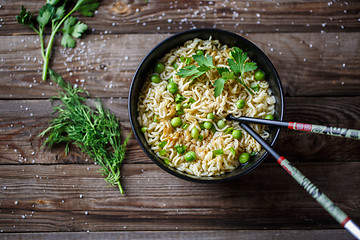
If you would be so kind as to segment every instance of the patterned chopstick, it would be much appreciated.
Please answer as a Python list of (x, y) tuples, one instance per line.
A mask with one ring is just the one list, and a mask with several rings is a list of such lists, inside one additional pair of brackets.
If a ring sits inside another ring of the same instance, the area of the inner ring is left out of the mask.
[(293, 130), (311, 132), (315, 133), (328, 135), (332, 136), (343, 137), (353, 139), (360, 140), (360, 130), (349, 129), (343, 128), (331, 127), (319, 125), (303, 123), (295, 122), (288, 122), (273, 120), (264, 119), (247, 117), (242, 117), (236, 118), (231, 115), (227, 116), (227, 120), (233, 120), (241, 122), (260, 124), (274, 126), (283, 127), (288, 128)]
[(317, 201), (320, 205), (346, 229), (352, 234), (355, 238), (360, 239), (360, 230), (358, 226), (338, 207), (323, 193), (307, 178), (285, 158), (277, 153), (270, 145), (248, 125), (245, 123), (241, 123), (240, 126), (246, 131), (275, 158), (280, 165)]

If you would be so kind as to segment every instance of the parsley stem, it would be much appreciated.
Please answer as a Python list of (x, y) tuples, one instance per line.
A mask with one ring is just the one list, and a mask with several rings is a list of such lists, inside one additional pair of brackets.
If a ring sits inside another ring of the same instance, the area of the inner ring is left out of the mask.
[(244, 83), (242, 75), (240, 75), (240, 78), (242, 79), (240, 79), (235, 75), (236, 80), (242, 84), (247, 90), (251, 95), (255, 95), (254, 94), (248, 86), (247, 87), (245, 83)]
[(60, 27), (67, 18), (76, 10), (78, 6), (77, 5), (59, 22), (56, 26), (55, 24), (55, 29), (53, 29), (51, 34), (50, 37), (47, 48), (46, 49), (46, 53), (44, 59), (43, 70), (42, 77), (43, 81), (46, 81), (47, 77), (48, 69), (50, 58), (52, 48), (55, 36)]
[(31, 26), (32, 29), (38, 34), (39, 34), (39, 31), (33, 26)]
[(36, 32), (39, 34), (41, 46), (41, 51), (43, 59), (45, 60), (45, 55), (44, 42), (43, 33), (44, 27), (39, 27), (39, 31)]

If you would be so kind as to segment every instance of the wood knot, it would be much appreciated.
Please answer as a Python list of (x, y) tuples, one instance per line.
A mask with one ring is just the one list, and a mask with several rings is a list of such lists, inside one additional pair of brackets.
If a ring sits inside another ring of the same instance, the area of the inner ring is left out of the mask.
[(117, 12), (115, 13), (123, 14), (127, 12), (129, 8), (128, 5), (122, 2), (115, 2), (112, 8), (112, 11)]
[(40, 199), (36, 201), (40, 204), (46, 204), (51, 202), (47, 200), (45, 200)]

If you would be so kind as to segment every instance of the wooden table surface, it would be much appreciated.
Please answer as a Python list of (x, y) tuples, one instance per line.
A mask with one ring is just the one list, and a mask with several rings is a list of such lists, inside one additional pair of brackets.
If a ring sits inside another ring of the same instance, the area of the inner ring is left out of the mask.
[[(59, 88), (50, 81), (41, 81), (41, 56), (38, 36), (31, 30), (17, 23), (15, 19), (22, 5), (36, 12), (45, 1), (16, 1), (0, 0), (0, 239), (67, 239), (71, 238), (88, 239), (237, 239), (353, 239), (351, 235), (345, 230), (316, 202), (270, 157), (249, 174), (229, 182), (209, 185), (185, 181), (168, 174), (152, 162), (144, 153), (132, 135), (122, 169), (124, 196), (116, 188), (108, 187), (93, 161), (73, 147), (68, 157), (64, 155), (64, 146), (47, 151), (41, 148), (43, 140), (36, 136), (47, 127), (52, 111), (49, 97), (56, 95)], [(155, 45), (172, 34), (194, 28), (218, 28), (234, 32), (252, 41), (266, 53), (278, 70), (284, 89), (286, 105), (285, 120), (360, 129), (360, 0), (338, 1), (329, 0), (305, 1), (276, 0), (264, 1), (190, 1), (140, 0), (119, 2), (103, 0), (94, 18), (80, 17), (91, 29), (78, 43), (75, 49), (65, 49), (56, 41), (51, 67), (62, 75), (66, 81), (83, 86), (90, 94), (92, 102), (99, 97), (104, 105), (117, 115), (126, 132), (131, 132), (127, 107), (128, 93), (133, 74), (142, 59)], [(355, 221), (360, 225), (360, 141), (282, 130), (275, 149), (285, 156)]]

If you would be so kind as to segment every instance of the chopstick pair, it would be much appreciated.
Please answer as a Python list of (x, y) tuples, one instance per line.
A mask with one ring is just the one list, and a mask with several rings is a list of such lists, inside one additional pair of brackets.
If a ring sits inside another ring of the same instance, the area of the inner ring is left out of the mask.
[[(286, 122), (270, 120), (245, 117), (236, 118), (230, 115), (226, 119), (231, 120), (239, 121), (242, 128), (246, 131), (275, 158), (280, 165), (323, 207), (329, 214), (347, 230), (356, 238), (360, 240), (360, 230), (358, 226), (338, 207), (321, 191), (307, 178), (285, 158), (279, 154), (258, 134), (246, 123), (254, 123), (284, 127), (296, 130), (313, 132), (351, 138), (359, 140), (359, 131), (350, 129), (336, 129), (336, 131), (332, 131), (333, 128), (323, 126), (307, 124)], [(308, 127), (304, 128), (305, 124)]]
[(293, 130), (309, 132), (328, 135), (332, 136), (343, 137), (353, 139), (360, 140), (360, 130), (341, 128), (324, 126), (320, 125), (311, 124), (295, 122), (288, 122), (273, 120), (264, 119), (247, 117), (242, 117), (236, 118), (230, 114), (227, 118), (228, 120), (232, 120), (244, 123), (250, 123), (261, 124), (265, 125), (283, 127), (288, 128)]

